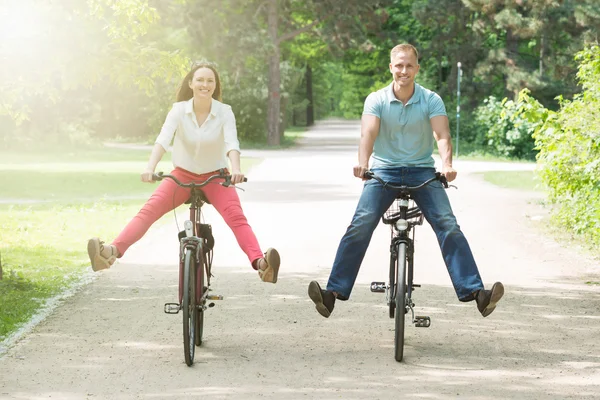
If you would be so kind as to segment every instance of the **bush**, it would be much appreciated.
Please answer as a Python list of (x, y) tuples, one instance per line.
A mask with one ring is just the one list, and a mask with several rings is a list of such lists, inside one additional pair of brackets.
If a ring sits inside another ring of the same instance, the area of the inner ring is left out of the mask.
[(542, 181), (548, 186), (550, 199), (556, 206), (555, 213), (558, 222), (563, 226), (586, 237), (595, 245), (600, 244), (600, 168), (600, 48), (596, 45), (579, 52), (576, 58), (580, 63), (577, 76), (583, 91), (575, 96), (571, 102), (559, 97), (561, 108), (556, 112), (547, 110), (536, 100), (530, 97), (528, 91), (522, 91), (519, 97), (519, 114), (534, 125), (534, 135), (536, 146), (539, 150), (538, 159)]
[(534, 140), (532, 136), (534, 124), (530, 122), (518, 113), (518, 106), (514, 101), (505, 99), (501, 101), (491, 95), (490, 97), (484, 100), (484, 104), (477, 108), (475, 112), (476, 129), (475, 142), (487, 145), (490, 153), (501, 156), (512, 158), (534, 160), (537, 152), (535, 148)]

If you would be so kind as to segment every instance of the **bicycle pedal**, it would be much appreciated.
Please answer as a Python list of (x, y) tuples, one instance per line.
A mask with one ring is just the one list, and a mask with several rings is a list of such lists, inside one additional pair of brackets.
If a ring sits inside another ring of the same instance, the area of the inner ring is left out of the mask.
[(422, 327), (426, 328), (430, 327), (431, 323), (430, 317), (426, 316), (415, 316), (414, 321), (415, 327)]
[(208, 297), (207, 295), (207, 300), (223, 300), (223, 296), (221, 295), (209, 295)]
[(386, 283), (384, 282), (371, 282), (370, 288), (371, 292), (381, 293), (385, 293), (386, 291)]
[(164, 312), (168, 314), (178, 314), (181, 308), (180, 304), (176, 303), (165, 303), (164, 308)]
[(419, 284), (412, 284), (412, 288), (415, 289), (413, 288), (421, 287), (421, 285)]

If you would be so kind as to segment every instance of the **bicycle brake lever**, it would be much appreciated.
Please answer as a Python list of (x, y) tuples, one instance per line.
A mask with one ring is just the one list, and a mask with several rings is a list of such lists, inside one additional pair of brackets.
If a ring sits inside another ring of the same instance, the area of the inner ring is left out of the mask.
[(447, 179), (442, 173), (438, 172), (435, 173), (437, 179), (438, 179), (443, 186), (444, 188), (448, 188), (449, 186)]

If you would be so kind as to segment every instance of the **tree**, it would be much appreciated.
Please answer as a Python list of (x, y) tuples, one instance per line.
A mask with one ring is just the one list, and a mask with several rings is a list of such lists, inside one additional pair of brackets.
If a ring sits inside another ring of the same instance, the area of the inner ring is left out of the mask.
[[(148, 31), (158, 21), (159, 16), (155, 9), (149, 6), (147, 0), (125, 0), (117, 2), (109, 0), (91, 0), (84, 2), (73, 0), (44, 1), (24, 0), (9, 0), (3, 8), (1, 26), (3, 39), (0, 49), (0, 57), (3, 67), (0, 72), (0, 117), (10, 118), (14, 129), (20, 129), (21, 136), (31, 141), (62, 137), (65, 124), (85, 124), (90, 120), (89, 115), (96, 113), (98, 106), (96, 100), (89, 97), (88, 92), (98, 86), (106, 86), (108, 81), (115, 85), (140, 88), (147, 93), (153, 92), (156, 79), (168, 80), (186, 64), (186, 58), (178, 51), (163, 50), (155, 43), (144, 42)], [(16, 137), (4, 132), (6, 140)], [(87, 118), (78, 116), (86, 114)]]
[[(361, 21), (375, 15), (376, 7), (385, 2), (381, 0), (312, 0), (308, 1), (296, 0), (225, 0), (219, 1), (209, 0), (199, 1), (189, 0), (187, 4), (190, 11), (190, 28), (195, 43), (201, 43), (206, 46), (201, 52), (208, 54), (213, 54), (222, 59), (224, 54), (235, 54), (234, 60), (244, 59), (244, 55), (251, 53), (248, 57), (256, 59), (262, 56), (269, 68), (266, 72), (267, 88), (267, 145), (275, 146), (280, 143), (281, 66), (283, 44), (296, 38), (301, 34), (310, 32), (317, 35), (318, 40), (325, 40), (343, 49), (361, 44), (356, 42), (354, 34), (363, 28)], [(208, 34), (216, 31), (222, 33), (219, 38)], [(206, 8), (212, 11), (209, 17), (205, 12)]]
[(486, 59), (478, 64), (477, 72), (480, 76), (492, 79), (500, 74), (504, 83), (504, 96), (514, 98), (522, 88), (529, 88), (533, 92), (548, 93), (546, 101), (561, 93), (575, 93), (577, 89), (573, 78), (576, 67), (571, 55), (582, 48), (585, 42), (596, 37), (600, 24), (600, 3), (592, 0), (582, 0), (559, 2), (551, 0), (517, 1), (495, 0), (463, 0), (466, 6), (475, 13), (477, 18), (472, 27), (482, 38), (487, 51)]

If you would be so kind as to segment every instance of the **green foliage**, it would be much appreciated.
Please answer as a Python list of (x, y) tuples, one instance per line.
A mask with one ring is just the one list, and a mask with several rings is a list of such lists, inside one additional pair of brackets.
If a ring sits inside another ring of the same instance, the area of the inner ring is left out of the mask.
[(484, 100), (484, 104), (477, 108), (475, 112), (475, 119), (478, 124), (477, 128), (478, 130), (475, 141), (487, 145), (490, 152), (496, 155), (520, 159), (535, 159), (536, 152), (534, 148), (534, 140), (532, 136), (534, 125), (519, 114), (518, 104), (511, 100), (504, 99), (501, 101), (492, 96)]
[(597, 131), (600, 123), (600, 46), (593, 45), (578, 53), (576, 59), (580, 64), (577, 76), (583, 91), (575, 96), (572, 101), (560, 98), (561, 109), (556, 112), (546, 109), (525, 90), (521, 92), (519, 100), (520, 114), (534, 124), (534, 137), (539, 150), (538, 161), (541, 166), (541, 178), (550, 191), (550, 199), (556, 206), (557, 222), (576, 233), (586, 236), (595, 244), (600, 244), (600, 161), (600, 136)]
[[(160, 82), (172, 81), (170, 91), (180, 78), (183, 66), (187, 66), (188, 60), (182, 52), (151, 40), (147, 32), (160, 30), (158, 13), (144, 0), (112, 1), (108, 0), (37, 2), (30, 0), (9, 0), (0, 15), (3, 41), (0, 51), (3, 67), (0, 72), (0, 142), (3, 146), (32, 147), (50, 144), (67, 144), (84, 143), (96, 138), (131, 133), (131, 125), (136, 136), (146, 135), (152, 125), (151, 119), (165, 104), (153, 101), (161, 89)], [(114, 111), (117, 107), (130, 126), (119, 127), (119, 121), (113, 125)]]

